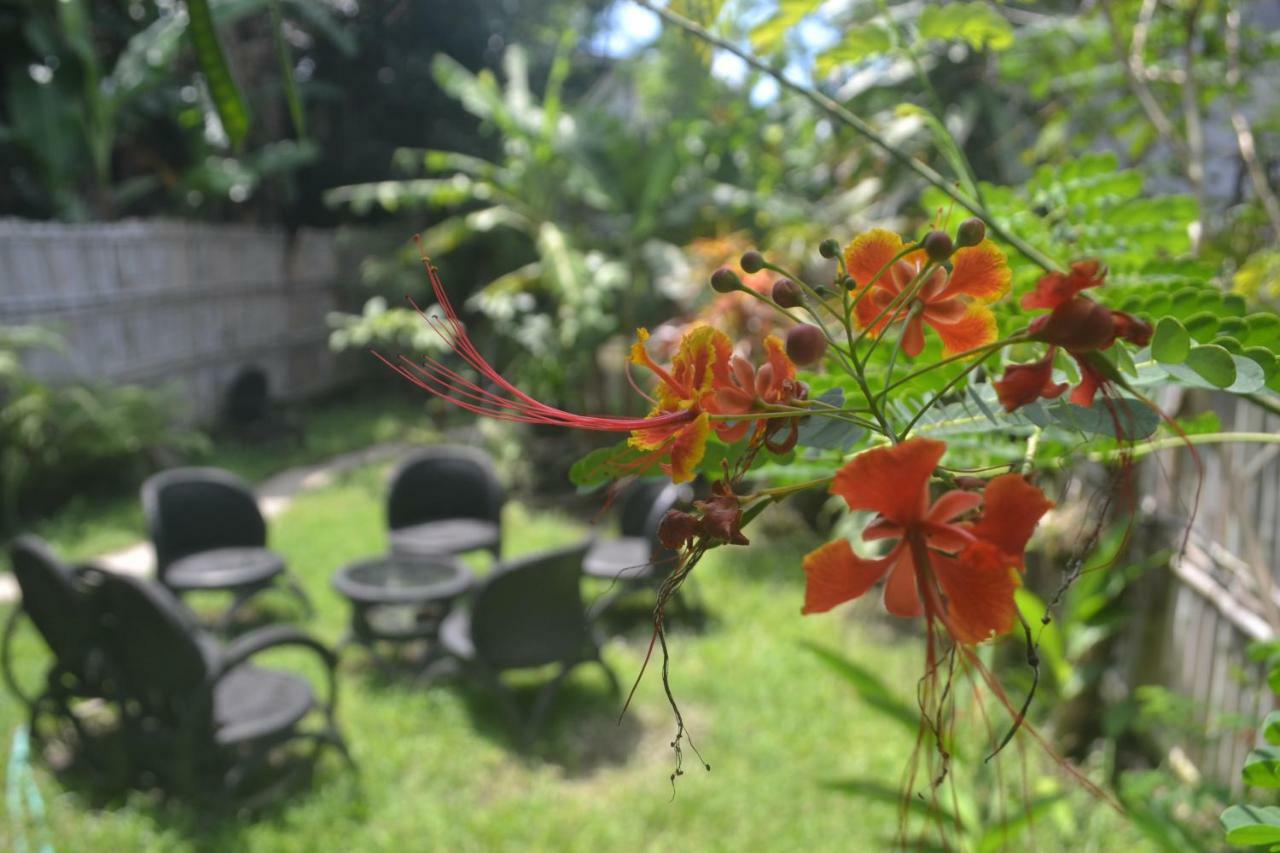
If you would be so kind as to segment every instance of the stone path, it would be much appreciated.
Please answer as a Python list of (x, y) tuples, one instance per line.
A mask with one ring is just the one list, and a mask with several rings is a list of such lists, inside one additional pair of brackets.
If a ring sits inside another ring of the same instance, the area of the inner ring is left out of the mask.
[[(342, 473), (403, 455), (411, 446), (400, 442), (387, 442), (336, 456), (317, 464), (286, 470), (271, 477), (256, 490), (259, 506), (265, 518), (271, 519), (285, 511), (298, 494), (330, 485)], [(112, 571), (147, 577), (154, 572), (154, 555), (149, 542), (139, 541), (128, 547), (94, 557), (87, 561)], [(18, 594), (16, 582), (10, 573), (0, 574), (0, 603), (17, 600)]]

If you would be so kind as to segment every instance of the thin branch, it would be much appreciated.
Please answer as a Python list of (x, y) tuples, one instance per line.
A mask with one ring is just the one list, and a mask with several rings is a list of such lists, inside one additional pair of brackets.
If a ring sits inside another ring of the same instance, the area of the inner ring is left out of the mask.
[(1173, 146), (1175, 154), (1185, 167), (1188, 162), (1188, 153), (1185, 143), (1177, 133), (1172, 122), (1159, 104), (1147, 83), (1147, 76), (1142, 55), (1151, 15), (1156, 5), (1155, 0), (1146, 0), (1136, 25), (1128, 49), (1122, 42), (1122, 34), (1111, 0), (1100, 0), (1099, 5), (1111, 31), (1113, 48), (1117, 58), (1123, 69), (1130, 88), (1140, 107), (1159, 135)]
[(1199, 90), (1194, 73), (1197, 27), (1202, 6), (1201, 0), (1196, 0), (1186, 14), (1185, 25), (1185, 41), (1183, 47), (1183, 62), (1186, 79), (1182, 87), (1184, 120), (1186, 132), (1187, 154), (1186, 172), (1199, 207), (1199, 232), (1194, 235), (1193, 245), (1197, 253), (1204, 233), (1204, 223), (1208, 212), (1204, 170), (1205, 157), (1204, 148), (1204, 134), (1199, 105)]
[(956, 188), (933, 168), (894, 145), (862, 119), (826, 95), (804, 84), (794, 81), (736, 45), (712, 33), (699, 24), (651, 0), (633, 0), (636, 4), (657, 14), (667, 22), (704, 41), (739, 58), (752, 68), (805, 98), (821, 110), (874, 144), (895, 160), (953, 199), (960, 206), (985, 220), (989, 229), (1030, 261), (1047, 271), (1059, 269), (1059, 264), (994, 220), (981, 204)]
[(1268, 177), (1257, 155), (1254, 137), (1249, 120), (1242, 110), (1236, 91), (1242, 81), (1240, 58), (1240, 12), (1233, 6), (1227, 5), (1225, 19), (1225, 46), (1227, 54), (1227, 65), (1226, 86), (1232, 124), (1234, 129), (1241, 158), (1245, 165), (1255, 192), (1279, 241), (1280, 239), (1280, 201), (1268, 183)]

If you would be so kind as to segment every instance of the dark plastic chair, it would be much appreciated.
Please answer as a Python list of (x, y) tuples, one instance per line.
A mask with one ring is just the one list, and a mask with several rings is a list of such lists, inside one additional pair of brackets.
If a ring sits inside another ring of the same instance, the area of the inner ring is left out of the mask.
[(613, 590), (596, 601), (592, 609), (593, 616), (602, 613), (621, 597), (641, 586), (647, 588), (659, 584), (670, 573), (678, 556), (676, 552), (664, 547), (658, 539), (658, 528), (666, 512), (688, 501), (689, 494), (687, 488), (665, 481), (638, 481), (619, 498), (618, 509), (620, 536), (596, 541), (585, 556), (582, 569), (586, 576), (618, 584)]
[[(277, 748), (296, 742), (310, 742), (312, 762), (325, 745), (336, 747), (350, 763), (350, 755), (334, 721), (337, 658), (328, 648), (293, 627), (271, 626), (253, 631), (224, 646), (198, 625), (193, 614), (165, 587), (130, 577), (89, 569), (85, 579), (93, 587), (94, 621), (115, 687), (127, 747), (144, 785), (158, 784), (183, 794), (235, 799), (241, 806), (274, 795), (289, 779), (289, 774), (245, 798), (246, 785), (268, 769)], [(307, 679), (280, 670), (260, 668), (249, 662), (261, 652), (291, 646), (307, 649), (318, 655), (327, 672), (327, 698), (319, 701)], [(325, 719), (321, 727), (303, 728), (303, 722), (316, 711)]]
[[(25, 535), (15, 540), (10, 547), (12, 567), (22, 594), (21, 604), (12, 610), (4, 631), (0, 659), (5, 681), (9, 689), (27, 709), (30, 731), (39, 744), (52, 738), (45, 737), (45, 724), (52, 724), (58, 731), (75, 734), (78, 757), (86, 758), (90, 769), (104, 771), (112, 770), (99, 762), (109, 757), (99, 750), (88, 750), (90, 744), (104, 745), (107, 741), (102, 737), (91, 737), (73, 707), (75, 701), (105, 696), (103, 655), (93, 636), (89, 590), (83, 583), (81, 571), (61, 562), (40, 537)], [(31, 621), (54, 657), (39, 691), (32, 695), (23, 692), (13, 672), (13, 638), (23, 617)]]
[(437, 446), (420, 451), (401, 464), (392, 477), (387, 510), (390, 546), (393, 552), (418, 555), (441, 554), (455, 555), (477, 550), (488, 550), (498, 559), (501, 546), (501, 513), (506, 496), (487, 455), (473, 447)]
[(541, 688), (528, 721), (523, 726), (522, 741), (527, 745), (543, 723), (553, 701), (570, 672), (580, 664), (596, 662), (605, 670), (615, 694), (620, 691), (616, 676), (601, 657), (601, 644), (586, 613), (580, 589), (581, 561), (590, 543), (582, 543), (513, 561), (495, 568), (476, 591), (469, 609), (454, 610), (440, 628), (440, 650), (462, 663), (464, 668), (496, 693), (506, 714), (518, 728), (522, 721), (511, 693), (501, 680), (501, 673), (556, 664), (559, 671)]
[(311, 603), (298, 582), (287, 572), (282, 557), (266, 548), (267, 528), (251, 488), (237, 476), (217, 468), (181, 468), (164, 471), (149, 478), (142, 486), (142, 503), (155, 553), (159, 581), (177, 594), (211, 590), (230, 591), (234, 596), (233, 604), (219, 619), (220, 626), (225, 628), (248, 600), (282, 580), (285, 588), (300, 600), (309, 616)]

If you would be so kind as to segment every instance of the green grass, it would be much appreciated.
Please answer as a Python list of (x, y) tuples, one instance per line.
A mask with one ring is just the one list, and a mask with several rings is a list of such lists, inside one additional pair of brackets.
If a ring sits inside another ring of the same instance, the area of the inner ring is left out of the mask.
[[(841, 649), (895, 685), (907, 700), (922, 662), (915, 632), (890, 629), (870, 601), (845, 615), (800, 618), (799, 560), (814, 540), (781, 532), (749, 549), (720, 549), (697, 568), (696, 583), (711, 615), (702, 630), (673, 626), (671, 678), (698, 747), (713, 769), (708, 774), (686, 750), (685, 774), (671, 787), (673, 722), (652, 667), (626, 716), (617, 723), (618, 702), (597, 670), (582, 668), (562, 694), (548, 732), (530, 756), (520, 756), (487, 695), (460, 683), (422, 684), (374, 669), (359, 651), (348, 652), (341, 667), (339, 719), (361, 768), (358, 780), (334, 757), (324, 762), (312, 787), (255, 819), (220, 820), (137, 793), (107, 807), (93, 806), (42, 769), (36, 773), (59, 850), (657, 850), (884, 850), (896, 831), (896, 806), (830, 790), (825, 781), (867, 776), (895, 789), (913, 741), (910, 731), (861, 703), (849, 687), (800, 645), (806, 641)], [(302, 497), (273, 524), (273, 542), (300, 575), (319, 611), (306, 628), (330, 644), (343, 633), (347, 609), (329, 587), (329, 576), (344, 562), (383, 550), (384, 468), (364, 468)], [(1078, 792), (1036, 824), (1033, 849), (1106, 850), (1140, 848), (1123, 822)], [(513, 555), (572, 540), (585, 532), (580, 523), (554, 512), (532, 512), (515, 502), (508, 507), (508, 551)], [(605, 656), (626, 684), (638, 673), (649, 638), (641, 618), (610, 640)], [(30, 684), (43, 667), (37, 638), (24, 630), (19, 651), (23, 679)], [(21, 722), (16, 703), (6, 700), (0, 708), (0, 733), (8, 734)]]

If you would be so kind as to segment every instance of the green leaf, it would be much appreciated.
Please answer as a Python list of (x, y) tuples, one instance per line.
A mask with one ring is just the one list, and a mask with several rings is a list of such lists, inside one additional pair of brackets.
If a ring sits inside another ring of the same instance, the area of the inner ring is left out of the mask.
[(1260, 729), (1261, 734), (1266, 741), (1274, 745), (1280, 745), (1280, 711), (1272, 711), (1266, 716)]
[(1011, 47), (1015, 41), (1012, 27), (1000, 14), (983, 2), (950, 3), (944, 6), (926, 5), (921, 14), (918, 22), (919, 34), (922, 39), (934, 38), (944, 40), (962, 39), (975, 49), (989, 48), (999, 51)]
[(1151, 355), (1157, 362), (1168, 364), (1180, 364), (1185, 361), (1190, 351), (1192, 343), (1190, 335), (1180, 322), (1175, 317), (1167, 316), (1160, 319), (1156, 326), (1151, 343)]
[(1155, 432), (1160, 422), (1159, 416), (1147, 403), (1131, 398), (1122, 398), (1112, 401), (1098, 400), (1089, 408), (1070, 403), (1061, 403), (1046, 409), (1054, 421), (1062, 426), (1085, 433), (1136, 440), (1146, 438)]
[(821, 661), (849, 682), (862, 700), (869, 706), (901, 724), (913, 734), (917, 731), (919, 724), (919, 715), (916, 709), (896, 697), (879, 676), (849, 659), (842, 654), (814, 643), (805, 641), (800, 644), (817, 656)]
[(625, 440), (613, 446), (598, 449), (577, 460), (570, 468), (569, 477), (573, 484), (580, 487), (592, 487), (629, 475), (649, 473), (648, 469), (656, 470), (657, 464), (638, 469), (638, 464), (646, 454), (629, 446)]
[(1225, 810), (1220, 817), (1228, 843), (1238, 846), (1251, 846), (1280, 843), (1280, 807), (1274, 806), (1263, 807), (1236, 805)]
[(1237, 374), (1236, 364), (1231, 354), (1220, 346), (1212, 345), (1202, 345), (1191, 348), (1185, 360), (1185, 365), (1216, 387), (1225, 389), (1235, 383)]
[(773, 15), (751, 30), (749, 37), (753, 49), (758, 53), (767, 54), (782, 46), (785, 37), (803, 18), (815, 11), (822, 5), (822, 0), (780, 0), (777, 11)]
[(880, 23), (873, 22), (848, 28), (838, 43), (815, 57), (815, 76), (824, 77), (840, 66), (859, 63), (873, 56), (887, 52), (892, 46), (892, 39), (890, 34)]
[(187, 6), (190, 21), (188, 28), (197, 61), (208, 85), (210, 94), (224, 129), (233, 148), (239, 149), (247, 135), (250, 124), (249, 110), (240, 89), (232, 76), (216, 30), (208, 0), (188, 0)]
[(296, 138), (301, 141), (307, 137), (305, 114), (293, 70), (294, 66), (290, 49), (285, 37), (283, 17), (280, 4), (282, 0), (269, 0), (269, 6), (274, 46), (277, 54), (286, 102), (288, 107)]
[[(797, 442), (799, 446), (842, 451), (846, 451), (865, 435), (865, 430), (857, 424), (831, 417), (825, 417), (816, 414), (809, 417), (800, 424)], [(838, 409), (844, 405), (844, 392), (842, 387), (836, 386), (823, 393), (814, 401)], [(814, 411), (821, 411), (820, 407)]]
[(1280, 788), (1280, 747), (1272, 746), (1262, 746), (1251, 750), (1246, 759), (1242, 772), (1242, 778), (1246, 784), (1257, 787)]

